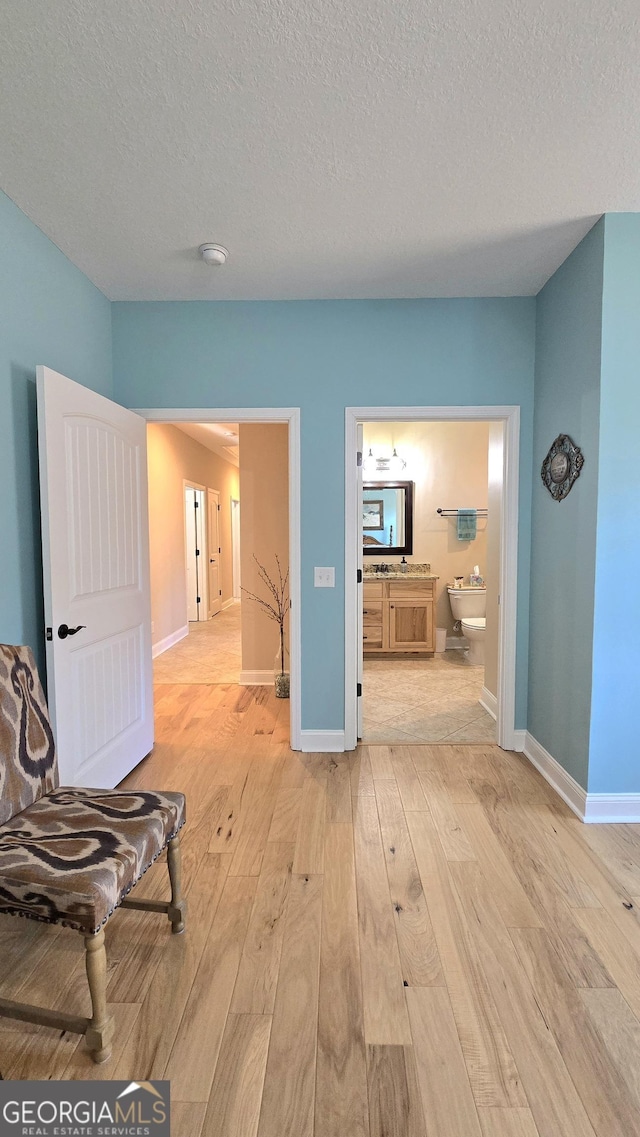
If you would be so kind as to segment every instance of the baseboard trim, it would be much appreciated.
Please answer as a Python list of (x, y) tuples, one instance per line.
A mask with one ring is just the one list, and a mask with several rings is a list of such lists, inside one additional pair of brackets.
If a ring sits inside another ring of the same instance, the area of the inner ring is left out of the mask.
[(640, 793), (587, 793), (529, 732), (526, 732), (525, 755), (539, 771), (545, 779), (580, 819), (586, 824), (625, 823), (640, 823)]
[(488, 712), (495, 721), (497, 718), (497, 697), (490, 692), (486, 687), (483, 687), (479, 701), (481, 706)]
[(231, 597), (221, 603), (221, 610), (223, 611), (234, 605), (239, 602), (235, 597)]
[(524, 754), (556, 792), (581, 820), (585, 820), (587, 796), (586, 792), (577, 782), (537, 740), (527, 730), (524, 748)]
[(301, 734), (301, 751), (308, 753), (345, 752), (345, 730), (306, 730), (302, 729)]
[(586, 808), (583, 820), (587, 823), (640, 823), (640, 793), (623, 794), (611, 793), (588, 793), (586, 801)]
[(189, 626), (187, 624), (156, 643), (152, 645), (152, 657), (154, 659), (184, 638), (189, 634)]
[(272, 668), (271, 670), (253, 670), (241, 671), (240, 676), (238, 681), (240, 685), (252, 686), (273, 685), (274, 681), (274, 672)]
[(525, 748), (527, 732), (524, 730), (520, 730), (514, 729), (511, 736), (511, 745), (506, 749), (520, 753), (524, 752)]

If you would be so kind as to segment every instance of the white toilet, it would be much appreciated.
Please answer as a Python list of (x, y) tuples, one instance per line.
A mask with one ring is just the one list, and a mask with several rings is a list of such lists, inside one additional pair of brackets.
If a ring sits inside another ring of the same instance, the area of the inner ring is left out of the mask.
[(463, 634), (467, 639), (469, 646), (467, 658), (472, 665), (484, 666), (484, 643), (486, 628), (486, 588), (476, 587), (470, 587), (459, 589), (448, 587), (448, 591), (451, 609), (454, 619), (460, 621)]

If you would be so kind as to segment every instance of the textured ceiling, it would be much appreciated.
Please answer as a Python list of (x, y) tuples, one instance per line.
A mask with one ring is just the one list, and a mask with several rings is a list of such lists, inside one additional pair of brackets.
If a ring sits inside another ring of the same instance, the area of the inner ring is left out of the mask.
[[(3, 189), (111, 299), (217, 299), (391, 297), (530, 294), (535, 293), (602, 211), (640, 210), (639, 0), (296, 0), (3, 0), (0, 10), (0, 183)], [(197, 259), (196, 246), (208, 239), (228, 246), (231, 258), (224, 269), (210, 269)]]

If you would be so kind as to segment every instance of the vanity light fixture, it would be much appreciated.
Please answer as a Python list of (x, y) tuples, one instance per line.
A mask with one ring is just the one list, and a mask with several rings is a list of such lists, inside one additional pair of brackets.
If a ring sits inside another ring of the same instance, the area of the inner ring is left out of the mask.
[(390, 472), (396, 476), (399, 476), (406, 468), (407, 462), (399, 456), (395, 447), (394, 447), (389, 466)]
[(406, 468), (407, 464), (403, 458), (397, 454), (395, 446), (391, 456), (382, 455), (374, 456), (371, 447), (363, 462), (363, 472), (366, 478), (374, 477), (379, 474), (390, 474), (398, 478)]
[(375, 471), (376, 465), (376, 461), (370, 448), (368, 453), (364, 459), (363, 464), (363, 475), (370, 476)]

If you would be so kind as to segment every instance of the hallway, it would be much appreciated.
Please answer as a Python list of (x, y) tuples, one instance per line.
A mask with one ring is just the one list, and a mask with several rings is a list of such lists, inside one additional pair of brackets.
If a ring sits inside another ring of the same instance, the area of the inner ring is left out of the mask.
[(189, 635), (154, 659), (154, 683), (197, 684), (239, 683), (241, 668), (241, 601), (235, 601), (231, 606), (207, 621), (189, 623)]

